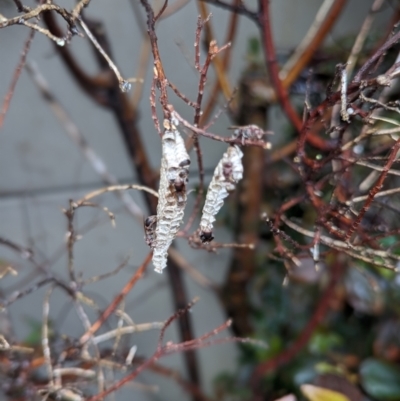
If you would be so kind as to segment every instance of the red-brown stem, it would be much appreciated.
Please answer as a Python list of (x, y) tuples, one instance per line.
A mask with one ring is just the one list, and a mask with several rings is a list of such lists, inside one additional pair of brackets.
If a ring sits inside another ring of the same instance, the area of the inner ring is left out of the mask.
[[(233, 337), (217, 339), (210, 341), (204, 341), (217, 334), (229, 326), (230, 322), (228, 321), (210, 332), (196, 339), (177, 344), (175, 343), (170, 343), (163, 346), (158, 346), (156, 351), (149, 359), (145, 361), (135, 370), (127, 375), (117, 382), (112, 385), (102, 392), (94, 396), (87, 399), (86, 401), (96, 401), (103, 400), (105, 396), (119, 389), (127, 383), (133, 380), (143, 371), (148, 368), (161, 358), (179, 352), (185, 352), (211, 345), (217, 344), (221, 344), (229, 342), (246, 342), (246, 339), (240, 339)], [(175, 320), (178, 316), (176, 314), (168, 320)]]
[(142, 4), (146, 11), (147, 16), (147, 20), (148, 34), (150, 41), (154, 60), (154, 64), (158, 86), (160, 90), (160, 102), (162, 106), (163, 110), (164, 118), (168, 119), (170, 117), (168, 108), (167, 79), (164, 71), (163, 66), (159, 52), (158, 45), (158, 39), (155, 30), (155, 25), (156, 21), (153, 10), (151, 6), (147, 0), (140, 0)]
[(283, 244), (283, 242), (281, 236), (275, 234), (279, 228), (280, 220), (283, 213), (301, 202), (304, 198), (304, 196), (298, 196), (298, 197), (291, 199), (283, 204), (276, 213), (273, 223), (273, 228), (274, 230), (272, 231), (276, 245), (276, 249), (279, 254), (283, 256), (286, 254), (286, 250)]
[[(303, 125), (302, 121), (290, 102), (287, 91), (279, 77), (279, 68), (277, 62), (275, 47), (272, 34), (270, 12), (270, 0), (259, 0), (260, 15), (259, 20), (262, 31), (264, 46), (264, 50), (268, 71), (279, 102), (284, 112), (295, 128), (300, 133), (302, 129)], [(326, 148), (325, 140), (309, 133), (306, 133), (307, 139), (309, 143), (317, 148), (322, 149)]]
[[(203, 26), (209, 19), (203, 20), (199, 17), (196, 31), (195, 46), (195, 64), (196, 68), (200, 73), (200, 77), (193, 124), (197, 129), (199, 126), (201, 115), (201, 106), (209, 67), (213, 58), (216, 54), (215, 50), (216, 46), (215, 42), (210, 42), (206, 60), (205, 61), (203, 67), (200, 66), (200, 37)], [(194, 131), (193, 143), (196, 151), (199, 174), (199, 181), (198, 192), (192, 212), (183, 231), (186, 233), (190, 228), (199, 210), (202, 197), (204, 190), (204, 170), (202, 154), (197, 132)]]
[(325, 317), (330, 307), (333, 297), (334, 299), (337, 284), (342, 276), (345, 266), (345, 261), (340, 259), (340, 255), (336, 255), (337, 263), (331, 267), (329, 283), (327, 284), (326, 288), (319, 301), (316, 309), (313, 315), (297, 339), (285, 350), (271, 359), (258, 365), (256, 368), (252, 378), (252, 383), (255, 387), (262, 375), (277, 369), (283, 365), (291, 361), (307, 344), (315, 330)]
[(323, 23), (310, 42), (301, 57), (293, 68), (289, 71), (287, 75), (284, 79), (282, 83), (285, 88), (289, 87), (297, 78), (302, 71), (307, 65), (316, 51), (324, 40), (327, 34), (331, 31), (332, 27), (335, 23), (340, 15), (340, 14), (347, 2), (347, 0), (336, 0), (332, 5)]
[(264, 51), (269, 74), (280, 104), (283, 110), (298, 132), (300, 132), (302, 126), (302, 122), (290, 102), (287, 91), (283, 86), (279, 76), (279, 68), (277, 62), (275, 47), (273, 40), (271, 23), (270, 12), (270, 0), (259, 0), (260, 16), (260, 26), (261, 26), (264, 44)]
[(118, 295), (114, 299), (104, 311), (96, 322), (92, 325), (88, 331), (81, 336), (80, 340), (80, 344), (86, 343), (90, 338), (103, 324), (108, 318), (115, 310), (119, 304), (126, 296), (131, 290), (135, 284), (143, 275), (149, 262), (150, 262), (153, 253), (149, 253), (146, 258), (142, 264), (126, 284)]
[(366, 62), (359, 70), (355, 76), (353, 80), (353, 83), (359, 83), (369, 68), (371, 68), (374, 63), (378, 61), (385, 52), (400, 40), (400, 32), (397, 32), (397, 33), (385, 42)]

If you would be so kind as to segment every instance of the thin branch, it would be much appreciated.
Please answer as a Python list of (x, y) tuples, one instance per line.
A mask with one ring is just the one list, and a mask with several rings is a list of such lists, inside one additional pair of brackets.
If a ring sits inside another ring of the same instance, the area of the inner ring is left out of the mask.
[(347, 61), (346, 71), (348, 76), (352, 76), (351, 75), (356, 65), (357, 60), (361, 52), (365, 42), (371, 31), (371, 28), (374, 18), (381, 8), (385, 0), (375, 0), (371, 7), (371, 8), (361, 27), (356, 39), (354, 43)]
[(167, 86), (167, 81), (166, 77), (161, 60), (158, 47), (158, 40), (157, 36), (155, 32), (155, 24), (156, 22), (153, 9), (147, 0), (140, 0), (142, 4), (146, 11), (147, 17), (147, 23), (148, 33), (151, 45), (154, 61), (155, 74), (161, 94), (160, 98), (160, 102), (163, 107), (164, 120), (169, 118), (169, 112), (167, 108), (168, 101)]
[[(400, 188), (392, 188), (394, 189), (390, 189), (378, 192), (374, 197), (375, 199), (381, 197), (383, 197), (399, 193), (400, 192)], [(370, 195), (362, 195), (364, 196), (360, 196), (353, 198), (350, 200), (346, 202), (346, 205), (350, 206), (356, 203), (362, 202), (366, 200), (367, 200)]]
[(53, 286), (47, 292), (44, 299), (43, 310), (42, 335), (42, 349), (46, 367), (49, 383), (50, 388), (54, 386), (54, 375), (52, 367), (51, 355), (49, 343), (49, 324), (48, 320), (50, 304), (49, 303), (51, 295), (53, 291)]
[(91, 0), (79, 0), (72, 11), (72, 15), (74, 19), (77, 19), (81, 14), (84, 8), (86, 8), (89, 4)]
[(0, 29), (13, 25), (18, 24), (23, 24), (23, 22), (31, 19), (36, 18), (41, 14), (47, 11), (53, 11), (59, 14), (70, 26), (74, 26), (74, 22), (71, 14), (63, 8), (57, 5), (53, 4), (46, 3), (38, 6), (35, 8), (19, 16), (13, 18), (2, 20), (0, 23)]
[[(83, 135), (51, 91), (49, 86), (34, 63), (27, 63), (26, 68), (32, 78), (39, 89), (43, 98), (49, 105), (51, 109), (61, 123), (70, 138), (82, 152), (98, 175), (101, 177), (105, 184), (108, 184), (111, 188), (115, 188), (119, 186), (117, 179), (109, 172), (105, 163), (89, 145)], [(126, 194), (124, 190), (116, 190), (117, 194), (120, 198), (129, 212), (135, 217), (142, 220), (143, 214), (140, 208), (133, 200), (130, 196)]]
[(395, 160), (400, 149), (400, 139), (398, 139), (393, 146), (390, 154), (388, 158), (387, 162), (383, 168), (382, 172), (376, 182), (372, 189), (370, 190), (368, 199), (365, 202), (361, 210), (348, 231), (347, 232), (345, 238), (346, 241), (349, 240), (357, 229), (363, 218), (365, 214), (369, 209), (372, 203), (375, 196), (382, 188), (384, 182)]
[(86, 195), (82, 198), (74, 203), (74, 208), (81, 207), (79, 206), (91, 199), (103, 194), (116, 191), (123, 191), (133, 189), (146, 192), (158, 198), (158, 193), (152, 189), (145, 186), (134, 184), (127, 184), (125, 185), (114, 185), (94, 190)]
[(283, 81), (283, 86), (287, 88), (294, 82), (307, 65), (313, 56), (315, 52), (320, 46), (333, 27), (347, 2), (347, 0), (324, 0), (317, 13), (314, 20), (305, 36), (281, 70), (279, 74), (280, 79)]
[(90, 329), (83, 334), (79, 340), (80, 344), (85, 344), (102, 325), (115, 310), (119, 304), (126, 296), (131, 290), (136, 283), (143, 275), (152, 256), (152, 253), (149, 253), (142, 264), (137, 271), (136, 271), (117, 296), (104, 311), (96, 322), (91, 325)]
[(363, 78), (367, 71), (381, 58), (383, 54), (397, 43), (399, 42), (400, 38), (400, 32), (398, 32), (389, 39), (370, 57), (358, 71), (353, 80), (352, 83), (359, 83)]
[(222, 137), (218, 135), (209, 132), (195, 126), (189, 123), (175, 111), (171, 105), (169, 105), (169, 108), (173, 114), (176, 119), (183, 125), (188, 128), (196, 134), (208, 138), (218, 141), (223, 142), (230, 144), (253, 146), (261, 147), (265, 149), (270, 149), (271, 145), (270, 143), (262, 140), (244, 140), (244, 142), (242, 138), (236, 138), (232, 136), (230, 137)]
[(25, 26), (42, 34), (47, 37), (51, 40), (57, 45), (61, 47), (65, 46), (65, 44), (69, 41), (70, 37), (69, 31), (66, 36), (62, 37), (59, 37), (52, 34), (49, 30), (42, 27), (37, 24), (33, 24), (29, 22), (22, 19), (21, 20), (20, 24)]
[[(233, 12), (230, 16), (229, 26), (226, 37), (223, 43), (229, 43), (233, 44), (222, 54), (222, 66), (221, 66), (223, 77), (228, 75), (229, 66), (234, 45), (235, 36), (239, 25), (238, 20), (238, 14)], [(217, 75), (217, 77), (212, 88), (209, 92), (209, 96), (207, 104), (204, 106), (203, 111), (200, 122), (200, 126), (202, 126), (208, 121), (218, 99), (219, 92), (220, 88), (223, 83)], [(239, 5), (241, 2), (241, 0), (235, 0), (235, 5)], [(232, 90), (231, 100), (235, 94), (236, 89)], [(223, 91), (227, 93), (230, 92), (229, 86)], [(203, 17), (207, 15), (207, 11)], [(229, 100), (228, 104), (232, 103)], [(234, 108), (232, 104), (231, 108)]]
[(131, 334), (133, 333), (146, 331), (156, 329), (160, 329), (164, 326), (164, 322), (154, 322), (151, 323), (136, 324), (132, 326), (127, 326), (111, 330), (103, 334), (93, 337), (92, 342), (95, 344), (105, 341), (107, 341), (119, 335)]
[(17, 84), (23, 68), (26, 62), (26, 58), (32, 43), (36, 31), (31, 30), (22, 50), (21, 57), (16, 68), (9, 88), (3, 102), (3, 105), (0, 116), (0, 130), (5, 122), (4, 121), (6, 115)]
[(245, 16), (257, 23), (259, 23), (257, 13), (249, 10), (244, 4), (242, 1), (238, 4), (234, 4), (221, 0), (200, 0), (216, 6), (227, 10), (234, 13)]
[[(219, 56), (215, 56), (212, 63), (216, 72), (217, 80), (226, 100), (230, 99), (232, 95), (232, 89), (225, 71), (224, 64)], [(212, 20), (210, 20), (205, 24), (206, 42), (209, 43), (216, 38), (215, 34), (212, 27)], [(205, 2), (201, 1), (196, 1), (201, 14), (203, 20), (207, 20), (209, 13)], [(228, 41), (224, 43), (231, 43)]]
[[(349, 242), (334, 239), (318, 233), (318, 238), (321, 243), (334, 249), (345, 253), (352, 257), (366, 262), (372, 265), (386, 268), (390, 270), (397, 271), (397, 265), (400, 261), (400, 257), (397, 255), (384, 250), (375, 249), (362, 246), (353, 245)], [(282, 215), (280, 218), (286, 225), (298, 232), (313, 239), (316, 238), (316, 232), (307, 230), (299, 226)], [(337, 236), (344, 237), (342, 234), (336, 231)]]
[[(160, 359), (168, 355), (174, 354), (178, 352), (186, 352), (192, 350), (197, 349), (216, 344), (222, 344), (230, 342), (252, 342), (248, 339), (239, 339), (234, 337), (230, 337), (208, 341), (207, 339), (217, 334), (228, 327), (230, 323), (228, 322), (197, 339), (176, 344), (169, 341), (166, 345), (157, 348), (156, 352), (149, 359), (145, 361), (136, 369), (108, 388), (103, 392), (89, 398), (85, 401), (99, 401), (108, 395), (119, 389), (129, 382), (133, 380), (143, 371), (150, 368), (152, 365)], [(165, 325), (169, 324), (174, 320), (179, 317), (180, 313), (179, 314), (175, 314), (173, 319), (169, 318)]]
[(275, 47), (272, 35), (271, 19), (270, 14), (270, 0), (259, 0), (260, 15), (259, 20), (262, 31), (264, 44), (265, 48), (264, 52), (269, 73), (272, 83), (277, 95), (280, 105), (288, 118), (294, 126), (299, 133), (302, 127), (302, 122), (291, 104), (289, 100), (288, 94), (279, 77), (279, 68), (277, 63)]
[(162, 16), (168, 5), (168, 0), (164, 0), (164, 1), (163, 5), (158, 13), (154, 18), (154, 20), (156, 23), (158, 19)]
[(123, 78), (117, 67), (101, 46), (81, 17), (78, 17), (79, 22), (88, 37), (92, 43), (98, 51), (104, 58), (107, 62), (110, 68), (114, 73), (118, 80), (120, 88), (122, 92), (128, 92), (131, 88), (131, 82), (143, 82), (135, 78), (127, 79)]

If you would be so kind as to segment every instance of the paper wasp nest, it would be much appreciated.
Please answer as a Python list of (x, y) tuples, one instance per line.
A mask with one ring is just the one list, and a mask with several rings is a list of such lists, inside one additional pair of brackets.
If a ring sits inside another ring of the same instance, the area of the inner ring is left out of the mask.
[(209, 242), (213, 239), (212, 232), (216, 214), (217, 214), (223, 205), (224, 199), (228, 196), (229, 192), (235, 190), (235, 184), (239, 182), (243, 175), (243, 169), (242, 160), (243, 154), (237, 145), (229, 146), (229, 147), (216, 167), (212, 180), (208, 188), (205, 204), (203, 208), (202, 216), (200, 224), (200, 237), (203, 242)]
[[(187, 199), (186, 186), (188, 179), (190, 161), (189, 156), (186, 150), (183, 139), (174, 125), (175, 121), (164, 120), (164, 126), (165, 130), (162, 139), (162, 155), (160, 177), (159, 196), (157, 210), (156, 223), (152, 215), (145, 220), (146, 242), (154, 249), (153, 254), (153, 263), (156, 271), (160, 273), (166, 267), (167, 261), (167, 252), (181, 225)], [(156, 225), (154, 238), (154, 225)]]
[(156, 243), (156, 230), (157, 218), (156, 214), (151, 216), (147, 217), (145, 221), (144, 222), (145, 240), (148, 246), (153, 250)]
[(241, 139), (243, 145), (246, 140), (262, 140), (264, 136), (270, 133), (265, 131), (261, 128), (254, 124), (250, 124), (252, 125), (242, 126), (233, 126), (229, 128), (234, 130), (232, 137), (236, 139)]

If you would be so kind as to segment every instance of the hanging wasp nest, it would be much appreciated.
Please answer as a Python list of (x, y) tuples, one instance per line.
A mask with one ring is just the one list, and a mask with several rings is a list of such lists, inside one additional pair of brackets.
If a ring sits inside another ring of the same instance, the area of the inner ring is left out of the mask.
[[(176, 112), (172, 112), (172, 118), (164, 120), (164, 133), (162, 137), (162, 155), (158, 196), (157, 215), (148, 217), (144, 222), (145, 240), (153, 251), (153, 263), (156, 272), (162, 273), (167, 264), (168, 250), (177, 234), (182, 223), (187, 199), (187, 186), (189, 174), (190, 160), (182, 137), (177, 128), (179, 121)], [(231, 144), (217, 165), (208, 188), (200, 223), (199, 236), (202, 243), (207, 244), (213, 240), (213, 226), (217, 215), (224, 203), (224, 199), (235, 189), (236, 185), (243, 177), (242, 151), (237, 144)], [(240, 140), (243, 145), (247, 141), (260, 141), (267, 133), (254, 124), (240, 127), (232, 127), (233, 131), (232, 140)]]
[(187, 198), (187, 192), (186, 187), (188, 180), (190, 161), (183, 139), (176, 127), (179, 123), (174, 120), (164, 120), (164, 126), (165, 130), (162, 139), (162, 155), (160, 175), (160, 184), (158, 194), (157, 216), (151, 216), (147, 218), (145, 223), (146, 241), (153, 250), (153, 263), (156, 271), (161, 273), (166, 266), (168, 250), (179, 229), (183, 219)]
[(228, 147), (222, 158), (219, 162), (215, 170), (207, 192), (206, 200), (203, 209), (200, 225), (200, 237), (203, 243), (212, 241), (213, 237), (212, 232), (213, 228), (213, 224), (216, 219), (215, 217), (223, 205), (225, 199), (231, 191), (235, 190), (235, 185), (240, 181), (243, 175), (243, 168), (242, 161), (243, 153), (236, 144)]

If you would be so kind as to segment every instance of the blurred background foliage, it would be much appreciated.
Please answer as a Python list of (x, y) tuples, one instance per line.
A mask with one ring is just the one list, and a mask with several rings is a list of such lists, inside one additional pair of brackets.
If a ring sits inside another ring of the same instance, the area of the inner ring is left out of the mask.
[[(238, 400), (255, 399), (250, 383), (256, 365), (269, 360), (277, 360), (296, 344), (296, 351), (274, 370), (274, 366), (262, 377), (263, 400), (291, 401), (296, 400), (325, 401), (400, 400), (400, 277), (397, 272), (346, 258), (344, 271), (335, 290), (330, 296), (325, 316), (321, 317), (306, 340), (301, 340), (325, 292), (329, 274), (329, 266), (341, 255), (328, 253), (323, 263), (316, 263), (310, 255), (303, 255), (298, 265), (270, 257), (275, 245), (269, 225), (260, 225), (258, 232), (261, 242), (256, 258), (256, 267), (245, 294), (251, 305), (250, 319), (253, 330), (250, 336), (266, 341), (268, 348), (240, 345), (239, 365), (235, 374), (220, 374), (214, 384), (216, 398), (220, 400)], [(356, 36), (335, 37), (335, 43), (316, 52), (310, 65), (291, 86), (292, 99), (299, 104), (298, 111), (301, 115), (306, 94), (312, 105), (316, 106), (324, 100), (326, 87), (335, 80), (334, 68), (348, 56)], [(304, 183), (294, 170), (288, 158), (266, 166), (264, 181), (262, 209), (272, 214), (288, 199), (300, 193)], [(400, 208), (397, 197), (391, 201), (378, 202), (368, 215), (367, 228), (369, 233), (380, 232), (377, 236), (380, 246), (400, 255), (400, 236), (387, 234), (395, 230)], [(248, 58), (249, 66), (242, 78), (245, 82), (250, 71), (265, 70), (261, 44), (257, 38), (250, 38), (248, 46)], [(291, 209), (288, 218), (311, 227), (316, 217), (314, 207), (304, 204)], [(370, 31), (358, 64), (362, 64), (381, 38), (381, 31)], [(362, 153), (385, 147), (390, 138), (379, 136), (362, 143)], [(386, 110), (382, 116), (393, 121), (378, 121), (381, 128), (391, 128), (398, 119), (398, 111)], [(395, 62), (399, 47), (392, 49), (379, 67), (383, 73)], [(279, 133), (281, 143), (293, 140), (297, 134), (289, 125), (284, 125)], [(366, 168), (359, 166), (352, 169), (352, 180), (358, 185), (365, 177)], [(295, 242), (304, 243), (303, 235), (287, 228), (286, 232)], [(355, 137), (365, 122), (353, 122), (350, 129)], [(396, 102), (400, 95), (400, 88), (397, 84), (390, 97), (391, 102)], [(320, 196), (329, 202), (335, 188), (333, 186)], [(391, 176), (387, 187), (399, 186), (399, 178)], [(227, 220), (231, 214), (223, 211), (228, 227), (233, 228), (232, 222)], [(319, 172), (320, 178), (332, 172), (328, 168)], [(311, 153), (318, 159), (318, 152), (311, 149)]]

